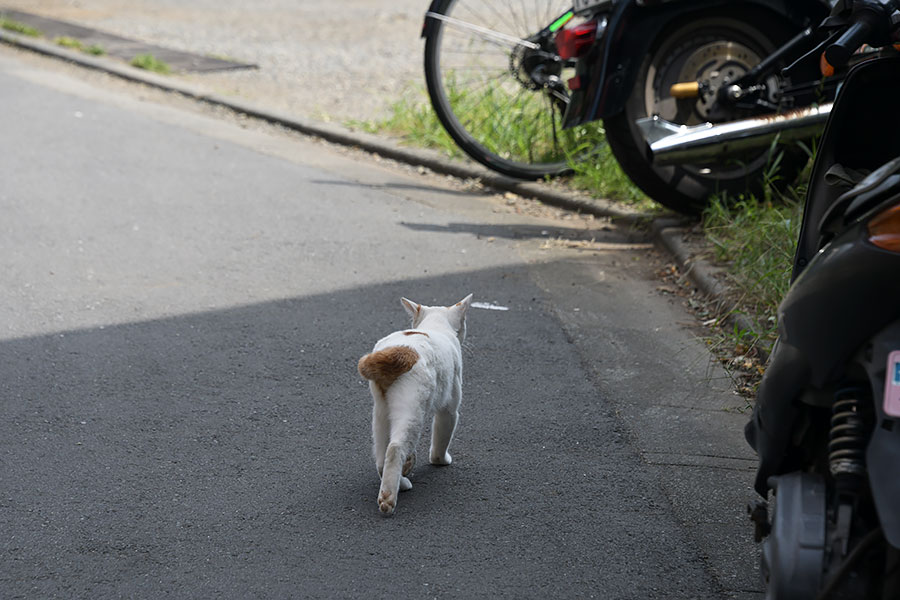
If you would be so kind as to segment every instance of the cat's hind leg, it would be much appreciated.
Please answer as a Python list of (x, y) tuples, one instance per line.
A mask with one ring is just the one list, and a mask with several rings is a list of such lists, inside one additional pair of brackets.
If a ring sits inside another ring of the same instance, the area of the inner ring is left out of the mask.
[(378, 497), (379, 510), (386, 516), (393, 514), (396, 507), (398, 491), (411, 489), (412, 485), (407, 476), (415, 463), (415, 448), (421, 432), (424, 419), (424, 412), (421, 391), (402, 388), (398, 385), (389, 389), (386, 394), (386, 399), (391, 411), (390, 418), (390, 440), (385, 451), (381, 484)]
[(379, 478), (382, 476), (385, 459), (385, 453), (388, 445), (390, 434), (390, 425), (388, 413), (388, 406), (383, 393), (375, 383), (370, 384), (373, 400), (373, 414), (372, 423), (373, 445), (373, 453)]
[(400, 481), (399, 488), (400, 491), (408, 491), (413, 488), (411, 481), (407, 478), (412, 471), (416, 463), (416, 452), (414, 448), (411, 453), (407, 457), (403, 465)]
[(403, 465), (402, 474), (404, 477), (409, 475), (412, 471), (415, 466), (416, 462), (416, 452), (414, 448), (411, 453), (407, 457)]
[(447, 452), (458, 422), (458, 408), (461, 402), (462, 388), (461, 378), (457, 376), (454, 380), (452, 390), (451, 399), (447, 406), (437, 409), (434, 415), (432, 425), (432, 436), (430, 450), (430, 462), (434, 465), (444, 466), (452, 464), (452, 456)]
[(381, 483), (378, 498), (379, 511), (386, 516), (392, 515), (396, 507), (398, 493), (401, 488), (405, 490), (411, 489), (412, 485), (408, 478), (402, 476), (402, 468), (409, 450), (407, 444), (391, 442), (387, 447)]
[(432, 426), (432, 437), (430, 451), (430, 464), (445, 466), (451, 464), (452, 458), (447, 450), (452, 439), (458, 419), (458, 412), (455, 410), (438, 410), (434, 416)]

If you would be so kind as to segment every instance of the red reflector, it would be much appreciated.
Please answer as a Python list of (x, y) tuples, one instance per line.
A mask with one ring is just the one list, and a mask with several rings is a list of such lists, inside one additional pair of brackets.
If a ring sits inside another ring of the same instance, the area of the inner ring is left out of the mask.
[(586, 53), (595, 40), (596, 36), (597, 25), (597, 21), (589, 21), (572, 27), (563, 29), (558, 32), (555, 39), (557, 51), (560, 57), (565, 60), (579, 57)]
[(567, 81), (567, 85), (570, 90), (575, 91), (581, 89), (582, 84), (580, 76), (575, 76)]

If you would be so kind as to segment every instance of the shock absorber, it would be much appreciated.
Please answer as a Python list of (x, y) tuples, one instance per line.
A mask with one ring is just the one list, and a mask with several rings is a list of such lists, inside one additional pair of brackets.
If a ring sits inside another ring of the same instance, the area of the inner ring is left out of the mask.
[(868, 434), (867, 420), (862, 412), (863, 406), (860, 400), (863, 391), (855, 388), (847, 388), (838, 392), (833, 403), (828, 448), (829, 468), (835, 482), (835, 491), (833, 521), (834, 525), (830, 535), (830, 545), (832, 549), (832, 556), (839, 561), (847, 555), (853, 519), (857, 508), (858, 498), (866, 477), (865, 453)]
[(832, 412), (830, 434), (828, 449), (829, 466), (831, 473), (838, 482), (839, 487), (844, 487), (840, 484), (857, 481), (866, 475), (865, 453), (868, 431), (866, 420), (861, 412), (860, 394), (858, 389), (845, 389), (837, 393)]

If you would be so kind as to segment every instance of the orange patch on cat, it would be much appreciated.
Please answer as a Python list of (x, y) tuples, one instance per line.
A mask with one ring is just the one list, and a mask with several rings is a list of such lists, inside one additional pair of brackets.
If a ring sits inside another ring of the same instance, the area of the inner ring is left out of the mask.
[(429, 337), (428, 333), (417, 331), (403, 331), (404, 335), (408, 336), (415, 335), (424, 335), (425, 337)]
[(411, 348), (404, 346), (394, 346), (364, 356), (359, 360), (358, 367), (359, 373), (365, 378), (376, 383), (383, 393), (396, 379), (411, 369), (419, 359), (419, 355)]

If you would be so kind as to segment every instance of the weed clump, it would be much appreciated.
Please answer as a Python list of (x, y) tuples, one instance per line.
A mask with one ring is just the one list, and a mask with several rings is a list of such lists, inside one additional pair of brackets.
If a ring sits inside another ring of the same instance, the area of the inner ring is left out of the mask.
[(20, 22), (0, 16), (0, 28), (9, 31), (31, 37), (40, 37), (43, 35), (41, 31), (35, 28)]
[(157, 58), (151, 54), (139, 54), (133, 58), (130, 62), (132, 66), (160, 74), (170, 74), (172, 71), (170, 66), (165, 62)]

